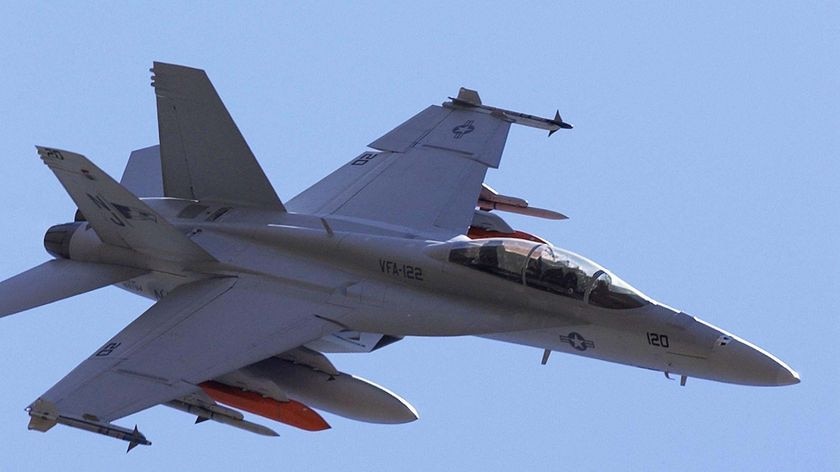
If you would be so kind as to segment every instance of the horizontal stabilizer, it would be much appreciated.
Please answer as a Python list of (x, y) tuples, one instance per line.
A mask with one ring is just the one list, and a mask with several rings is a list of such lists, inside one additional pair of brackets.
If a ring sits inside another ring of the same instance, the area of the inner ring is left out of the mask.
[(54, 173), (98, 236), (104, 243), (135, 250), (148, 255), (182, 261), (212, 261), (212, 257), (142, 201), (100, 169), (84, 156), (72, 152), (42, 147), (37, 147), (39, 154), (44, 162)]
[(0, 317), (3, 317), (117, 283), (142, 275), (147, 271), (126, 267), (113, 265), (79, 262), (61, 259), (56, 259), (44, 263), (0, 283)]

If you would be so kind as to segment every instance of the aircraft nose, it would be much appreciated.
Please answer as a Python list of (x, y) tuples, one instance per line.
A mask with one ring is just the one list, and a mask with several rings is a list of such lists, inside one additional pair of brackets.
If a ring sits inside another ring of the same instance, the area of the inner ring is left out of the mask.
[(779, 370), (777, 376), (777, 381), (776, 385), (782, 386), (787, 385), (792, 385), (800, 383), (800, 378), (797, 372), (782, 364), (779, 366)]
[(718, 352), (725, 353), (725, 359), (721, 360), (726, 363), (733, 382), (749, 385), (764, 386), (782, 386), (796, 384), (800, 382), (799, 374), (773, 355), (746, 341), (734, 337)]

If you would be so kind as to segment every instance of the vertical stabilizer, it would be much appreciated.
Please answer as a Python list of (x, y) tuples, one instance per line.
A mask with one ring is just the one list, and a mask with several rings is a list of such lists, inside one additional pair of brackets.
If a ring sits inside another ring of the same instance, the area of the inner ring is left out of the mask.
[(283, 211), (284, 207), (206, 74), (203, 70), (155, 62), (152, 71), (157, 104), (161, 159), (165, 196), (199, 200), (212, 200), (234, 204)]
[(135, 196), (143, 198), (164, 196), (162, 174), (160, 156), (160, 145), (155, 145), (150, 147), (139, 149), (131, 152), (129, 159), (121, 179), (120, 184), (133, 193)]

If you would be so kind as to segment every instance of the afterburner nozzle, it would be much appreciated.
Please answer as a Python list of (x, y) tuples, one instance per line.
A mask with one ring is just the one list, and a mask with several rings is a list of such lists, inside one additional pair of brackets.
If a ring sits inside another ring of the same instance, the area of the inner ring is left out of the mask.
[(68, 223), (52, 226), (46, 233), (44, 239), (44, 246), (48, 253), (57, 258), (68, 259), (70, 258), (69, 252), (71, 239), (76, 230), (83, 224), (80, 222)]

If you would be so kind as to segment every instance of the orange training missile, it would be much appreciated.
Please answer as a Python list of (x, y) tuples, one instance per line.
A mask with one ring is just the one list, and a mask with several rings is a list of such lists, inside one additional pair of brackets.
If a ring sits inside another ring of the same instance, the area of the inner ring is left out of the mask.
[(255, 392), (244, 390), (214, 381), (208, 381), (200, 384), (204, 392), (216, 401), (270, 419), (308, 431), (318, 431), (329, 429), (330, 425), (314, 410), (303, 404), (294, 400), (290, 400), (286, 402), (281, 402), (272, 398), (264, 397)]

